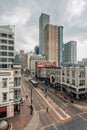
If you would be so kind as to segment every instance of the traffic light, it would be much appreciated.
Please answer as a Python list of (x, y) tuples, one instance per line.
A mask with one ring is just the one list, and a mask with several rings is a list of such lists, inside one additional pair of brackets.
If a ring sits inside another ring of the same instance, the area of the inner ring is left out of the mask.
[(30, 105), (30, 113), (32, 116), (33, 112), (33, 107), (34, 106)]

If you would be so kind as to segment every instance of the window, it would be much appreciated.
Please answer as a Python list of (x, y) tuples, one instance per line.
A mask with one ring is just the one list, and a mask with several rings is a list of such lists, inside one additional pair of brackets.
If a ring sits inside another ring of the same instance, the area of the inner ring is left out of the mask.
[(3, 37), (7, 37), (7, 34), (3, 33), (0, 35)]
[(7, 52), (2, 52), (2, 56), (7, 56)]
[(62, 82), (65, 82), (65, 80), (63, 76), (62, 78)]
[(13, 58), (8, 58), (9, 63), (10, 62), (13, 62)]
[(72, 80), (72, 85), (75, 85), (75, 80)]
[(85, 76), (85, 72), (84, 71), (80, 71), (79, 77), (82, 78), (86, 77)]
[(69, 76), (69, 70), (67, 70), (67, 76)]
[(2, 51), (3, 50), (7, 50), (7, 46), (1, 46)]
[(72, 77), (75, 78), (75, 71), (73, 69), (72, 73)]
[(7, 100), (7, 91), (6, 93), (2, 93), (3, 99), (2, 97), (3, 102), (6, 102)]
[(85, 91), (85, 88), (81, 88), (81, 89), (78, 90), (80, 91)]
[(21, 78), (15, 78), (14, 81), (14, 86), (19, 86), (20, 84), (20, 82)]
[(10, 44), (12, 44), (13, 46), (14, 43), (15, 42), (10, 40), (9, 43)]
[(2, 38), (2, 43), (5, 44), (7, 43), (7, 40), (3, 40)]
[(9, 50), (14, 50), (14, 47), (9, 46), (8, 49)]
[(2, 58), (2, 62), (7, 62), (7, 58)]
[(64, 71), (62, 74), (63, 75), (65, 75)]
[(80, 80), (79, 86), (80, 84), (80, 86), (85, 85), (85, 80)]
[(3, 88), (6, 87), (7, 87), (7, 78), (3, 78), (2, 81), (3, 79), (2, 83), (3, 81)]
[(67, 77), (67, 83), (69, 83), (69, 79)]
[(12, 35), (10, 34), (7, 36), (10, 38), (12, 38)]
[(20, 97), (20, 93), (19, 90), (15, 90), (14, 93), (14, 98), (17, 99)]
[(2, 58), (0, 58), (0, 62), (2, 62)]
[(15, 74), (18, 74), (18, 71), (15, 71)]
[(7, 64), (2, 64), (2, 68), (7, 68)]
[(8, 56), (9, 55), (10, 56), (14, 56), (14, 53), (9, 52)]

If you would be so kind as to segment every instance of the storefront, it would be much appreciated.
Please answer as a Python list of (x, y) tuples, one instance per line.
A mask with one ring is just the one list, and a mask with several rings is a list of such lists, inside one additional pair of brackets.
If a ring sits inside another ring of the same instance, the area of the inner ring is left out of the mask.
[(64, 84), (62, 84), (62, 91), (66, 93), (68, 93), (69, 89), (69, 86)]
[(20, 104), (15, 104), (14, 107), (14, 114), (19, 113), (20, 113)]
[(5, 105), (4, 107), (0, 107), (0, 118), (4, 118), (7, 117), (7, 107)]

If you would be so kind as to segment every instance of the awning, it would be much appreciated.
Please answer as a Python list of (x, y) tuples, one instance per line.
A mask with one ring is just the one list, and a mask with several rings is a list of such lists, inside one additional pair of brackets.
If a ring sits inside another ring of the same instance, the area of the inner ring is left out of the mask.
[(7, 111), (7, 107), (5, 105), (4, 107), (0, 107), (0, 112), (6, 112)]

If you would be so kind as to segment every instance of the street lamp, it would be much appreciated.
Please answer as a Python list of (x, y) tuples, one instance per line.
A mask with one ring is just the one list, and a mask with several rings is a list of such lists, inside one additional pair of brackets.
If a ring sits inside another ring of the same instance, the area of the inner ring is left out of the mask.
[(33, 110), (32, 101), (33, 97), (32, 96), (32, 87), (31, 90), (31, 100), (30, 111), (31, 116), (33, 114)]
[(31, 106), (32, 104), (32, 97), (33, 99), (32, 94), (32, 87), (31, 90)]

